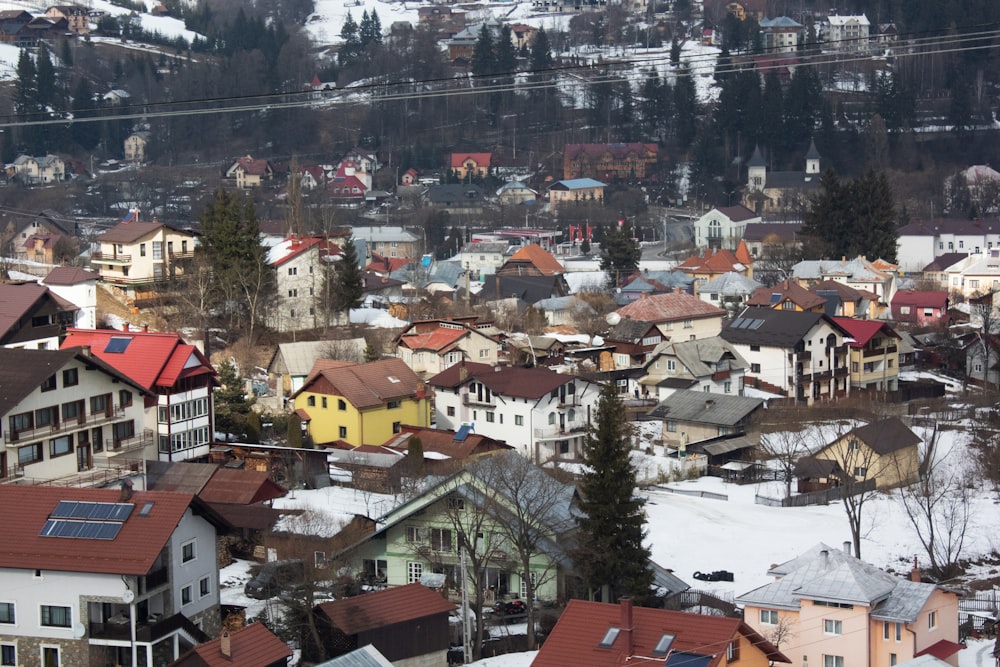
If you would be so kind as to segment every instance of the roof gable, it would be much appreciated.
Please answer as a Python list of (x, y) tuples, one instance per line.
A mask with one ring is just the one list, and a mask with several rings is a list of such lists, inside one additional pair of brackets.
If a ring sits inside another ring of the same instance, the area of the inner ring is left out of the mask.
[(324, 603), (318, 606), (319, 611), (328, 618), (337, 629), (349, 636), (377, 628), (389, 626), (447, 613), (455, 609), (456, 605), (442, 598), (440, 594), (418, 583), (412, 583), (407, 585)]
[(363, 409), (381, 406), (388, 400), (409, 397), (422, 398), (422, 383), (415, 373), (400, 359), (393, 358), (360, 364), (348, 362), (338, 362), (331, 360), (317, 360), (309, 377), (297, 394), (317, 390), (316, 381), (320, 376), (332, 386), (334, 395), (342, 396), (357, 409)]
[(652, 295), (648, 297), (634, 301), (620, 308), (616, 312), (623, 318), (627, 317), (637, 320), (659, 323), (691, 319), (720, 318), (725, 314), (723, 310), (687, 293), (676, 291), (668, 293)]

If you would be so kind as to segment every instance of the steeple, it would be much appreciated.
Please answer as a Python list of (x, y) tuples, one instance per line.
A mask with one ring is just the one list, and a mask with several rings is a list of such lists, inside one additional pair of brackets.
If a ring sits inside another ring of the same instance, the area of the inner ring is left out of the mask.
[(752, 155), (747, 163), (748, 171), (748, 180), (747, 184), (748, 190), (755, 191), (760, 191), (764, 189), (766, 180), (766, 163), (758, 146), (756, 146)]
[(816, 147), (813, 139), (811, 138), (809, 148), (805, 157), (806, 163), (805, 168), (806, 180), (810, 180), (810, 176), (814, 174), (820, 174), (820, 155)]

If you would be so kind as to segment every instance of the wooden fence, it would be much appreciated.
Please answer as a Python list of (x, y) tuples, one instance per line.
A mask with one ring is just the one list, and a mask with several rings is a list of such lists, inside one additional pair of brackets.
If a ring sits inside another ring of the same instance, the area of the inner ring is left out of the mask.
[(834, 487), (829, 489), (799, 494), (787, 498), (777, 499), (759, 495), (755, 495), (755, 503), (775, 507), (796, 507), (826, 504), (842, 499), (843, 495), (846, 490), (852, 491), (854, 495), (874, 490), (877, 482), (873, 479), (868, 479), (863, 482), (846, 487)]

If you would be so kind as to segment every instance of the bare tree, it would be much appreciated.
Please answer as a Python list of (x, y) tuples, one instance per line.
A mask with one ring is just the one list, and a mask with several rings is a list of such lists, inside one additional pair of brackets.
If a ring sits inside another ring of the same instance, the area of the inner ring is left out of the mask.
[(1000, 312), (993, 304), (993, 295), (989, 294), (971, 301), (971, 312), (973, 320), (978, 320), (980, 327), (978, 338), (976, 342), (977, 352), (981, 356), (983, 373), (982, 378), (984, 390), (990, 390), (990, 377), (994, 372), (992, 359), (994, 358), (994, 338), (1000, 329)]
[(788, 616), (780, 615), (778, 619), (778, 623), (766, 633), (766, 637), (775, 648), (780, 650), (781, 646), (797, 635), (795, 632), (796, 625)]
[(939, 580), (951, 578), (961, 571), (959, 562), (970, 517), (969, 506), (972, 499), (972, 486), (969, 473), (964, 466), (950, 464), (936, 455), (939, 434), (936, 423), (925, 439), (926, 469), (918, 482), (901, 489), (900, 499), (909, 521), (913, 526), (930, 562), (930, 572)]
[[(801, 420), (785, 420), (780, 418), (776, 420), (784, 430), (761, 434), (760, 446), (763, 457), (773, 461), (783, 475), (785, 486), (785, 498), (791, 497), (795, 466), (799, 459), (809, 451), (808, 445), (803, 438), (803, 431), (794, 427), (801, 424)], [(780, 416), (792, 416), (783, 411)]]

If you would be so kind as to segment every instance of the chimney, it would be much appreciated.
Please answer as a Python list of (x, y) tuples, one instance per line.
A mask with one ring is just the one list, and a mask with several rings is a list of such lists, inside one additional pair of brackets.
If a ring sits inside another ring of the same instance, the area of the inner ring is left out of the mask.
[(149, 329), (149, 327), (148, 323), (143, 322), (141, 326), (141, 329), (143, 333), (148, 333)]
[(122, 480), (120, 486), (120, 491), (119, 502), (126, 502), (131, 499), (133, 491), (133, 483), (131, 479), (125, 478), (127, 479)]
[(459, 372), (459, 378), (460, 382), (464, 382), (468, 377), (468, 372), (464, 360), (460, 363)]
[(631, 597), (624, 596), (619, 599), (620, 607), (620, 625), (625, 644), (625, 655), (631, 657), (634, 651), (633, 614), (632, 601)]
[(843, 544), (843, 550), (848, 556), (852, 555), (852, 545), (850, 541), (844, 541)]
[(820, 556), (824, 565), (824, 566), (828, 564), (829, 560), (829, 552), (825, 549), (820, 551)]
[(715, 402), (713, 399), (709, 399), (705, 401), (705, 409), (708, 410), (712, 408), (714, 406)]
[(81, 354), (86, 357), (90, 357), (92, 356), (91, 347), (88, 345), (83, 345), (85, 346), (81, 346)]
[(231, 660), (232, 656), (231, 639), (230, 633), (228, 629), (224, 629), (220, 637), (220, 651), (224, 657)]
[(922, 580), (922, 572), (918, 564), (917, 556), (914, 556), (913, 563), (913, 567), (910, 574), (910, 580), (915, 583), (920, 583)]

